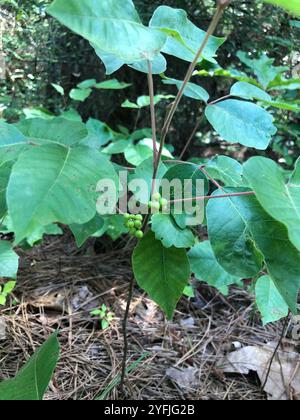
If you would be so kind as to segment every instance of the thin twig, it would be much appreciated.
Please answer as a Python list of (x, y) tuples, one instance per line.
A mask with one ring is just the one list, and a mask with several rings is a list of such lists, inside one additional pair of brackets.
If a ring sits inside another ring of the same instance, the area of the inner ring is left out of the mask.
[(203, 165), (199, 167), (199, 170), (214, 184), (218, 189), (223, 190), (222, 186), (204, 169), (206, 167)]
[(120, 389), (123, 394), (124, 394), (124, 384), (126, 373), (126, 369), (128, 350), (128, 342), (127, 331), (128, 321), (130, 310), (130, 308), (133, 296), (134, 283), (135, 279), (132, 276), (129, 286), (128, 296), (126, 308), (123, 321), (123, 332), (124, 346), (123, 353), (122, 368), (121, 372)]
[(262, 390), (264, 391), (270, 375), (273, 363), (280, 347), (285, 336), (286, 331), (289, 320), (289, 315), (285, 318), (285, 322), (282, 331), (281, 336), (271, 358), (266, 376), (265, 380), (262, 386)]
[(224, 96), (217, 99), (211, 102), (210, 102), (207, 104), (208, 106), (217, 104), (218, 103), (234, 97), (234, 96), (230, 94), (225, 96)]

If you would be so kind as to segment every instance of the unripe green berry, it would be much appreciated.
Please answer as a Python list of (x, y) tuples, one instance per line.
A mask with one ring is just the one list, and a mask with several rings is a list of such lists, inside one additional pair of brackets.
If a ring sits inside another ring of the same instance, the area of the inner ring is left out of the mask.
[(134, 222), (130, 220), (130, 221), (127, 222), (127, 226), (130, 230), (131, 229), (135, 227), (135, 223)]
[(143, 216), (141, 214), (137, 214), (135, 217), (136, 220), (139, 221), (143, 221)]
[(142, 226), (142, 222), (140, 221), (135, 221), (134, 226), (136, 227), (134, 228), (140, 229)]
[(161, 198), (160, 203), (161, 207), (163, 208), (167, 208), (168, 206), (168, 200), (167, 200), (163, 198)]
[(161, 197), (160, 193), (157, 192), (152, 195), (152, 200), (156, 202), (159, 202), (161, 198)]
[(139, 230), (135, 233), (136, 238), (138, 239), (142, 239), (144, 235), (143, 231)]
[(130, 214), (126, 213), (125, 212), (124, 217), (126, 220), (130, 220), (132, 216)]
[(149, 206), (152, 212), (159, 212), (160, 208), (160, 203), (158, 202), (151, 202), (150, 201)]

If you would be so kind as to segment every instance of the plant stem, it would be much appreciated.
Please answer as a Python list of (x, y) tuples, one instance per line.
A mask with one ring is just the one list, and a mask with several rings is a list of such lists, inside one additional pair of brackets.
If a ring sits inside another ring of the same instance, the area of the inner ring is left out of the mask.
[(201, 56), (210, 38), (214, 33), (217, 26), (222, 16), (224, 10), (227, 6), (227, 4), (219, 4), (213, 18), (208, 29), (205, 37), (193, 61), (190, 65), (184, 80), (180, 89), (168, 114), (164, 125), (162, 131), (160, 146), (156, 167), (153, 178), (156, 178), (158, 167), (159, 162), (161, 157), (167, 135), (172, 121), (179, 104), (183, 96), (186, 87), (191, 78)]
[(200, 166), (199, 169), (217, 188), (223, 190), (222, 186), (211, 176), (209, 174), (204, 168), (204, 164), (203, 166)]
[(132, 303), (134, 284), (134, 277), (132, 277), (129, 286), (128, 296), (126, 308), (123, 321), (123, 330), (124, 346), (123, 353), (122, 368), (121, 373), (120, 388), (122, 393), (124, 394), (124, 384), (126, 373), (126, 367), (128, 351), (128, 342), (127, 331), (128, 321), (130, 309), (131, 301)]
[(154, 168), (156, 167), (158, 156), (157, 142), (156, 127), (156, 116), (155, 112), (154, 93), (154, 85), (153, 81), (152, 64), (150, 60), (148, 60), (148, 81), (149, 93), (150, 101), (151, 123), (152, 132), (153, 150), (153, 162)]
[(198, 201), (214, 199), (225, 198), (235, 197), (246, 196), (254, 196), (256, 192), (250, 191), (247, 192), (233, 193), (220, 195), (212, 196), (202, 196), (190, 198), (181, 199), (171, 200), (169, 203), (171, 204), (183, 202), (194, 201)]
[(230, 95), (226, 95), (215, 100), (211, 102), (210, 102), (207, 104), (208, 106), (217, 104), (218, 103), (234, 97), (233, 95), (229, 94)]

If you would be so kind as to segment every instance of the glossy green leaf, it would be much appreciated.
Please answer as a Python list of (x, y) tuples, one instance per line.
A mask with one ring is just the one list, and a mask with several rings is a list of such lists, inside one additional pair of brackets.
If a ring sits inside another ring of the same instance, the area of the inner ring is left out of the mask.
[[(84, 224), (93, 218), (96, 212), (96, 186), (99, 180), (103, 178), (113, 179), (117, 183), (117, 177), (113, 166), (106, 157), (95, 150), (84, 147), (69, 149), (53, 144), (30, 149), (22, 154), (13, 168), (7, 190), (7, 202), (10, 215), (12, 219), (16, 237), (14, 242), (18, 243), (33, 232), (37, 225), (47, 225), (57, 221), (65, 224)], [(22, 203), (22, 212), (20, 212), (20, 203)]]
[(74, 235), (78, 247), (81, 247), (90, 237), (95, 236), (99, 237), (103, 235), (106, 231), (108, 227), (109, 220), (101, 217), (97, 214), (93, 219), (86, 223), (81, 225), (77, 224), (73, 224), (69, 227)]
[[(180, 9), (176, 9), (166, 6), (161, 6), (156, 9), (150, 23), (150, 27), (159, 28), (168, 35), (167, 41), (162, 50), (165, 53), (189, 62), (193, 61), (200, 46), (206, 35), (205, 31), (198, 28), (189, 20), (185, 11)], [(218, 49), (224, 42), (226, 38), (218, 38), (212, 36), (203, 52), (199, 62), (203, 59), (213, 62), (215, 62), (214, 58)]]
[(226, 295), (228, 294), (228, 286), (238, 283), (240, 281), (240, 277), (234, 276), (225, 271), (223, 267), (219, 264), (215, 256), (209, 241), (205, 241), (196, 245), (189, 251), (188, 256), (190, 262), (191, 270), (199, 281), (203, 281), (216, 288), (223, 294)]
[(236, 82), (232, 87), (230, 93), (231, 95), (249, 100), (253, 100), (254, 99), (258, 100), (271, 101), (272, 99), (270, 95), (263, 90), (254, 85), (251, 84), (246, 82)]
[(84, 124), (76, 121), (70, 121), (60, 117), (48, 121), (44, 119), (29, 119), (19, 122), (16, 126), (21, 133), (27, 138), (29, 142), (33, 144), (58, 143), (63, 145), (70, 146), (77, 144), (87, 136), (88, 132)]
[(243, 168), (241, 164), (237, 161), (227, 156), (217, 156), (205, 163), (205, 169), (211, 177), (212, 177), (216, 180), (220, 181), (226, 186), (232, 186), (237, 187), (243, 184), (242, 174), (243, 176)]
[(208, 120), (220, 136), (225, 140), (232, 143), (239, 143), (245, 146), (255, 148), (261, 150), (265, 150), (268, 146), (272, 137), (276, 132), (277, 130), (273, 123), (273, 118), (267, 111), (253, 103), (236, 100), (226, 100), (213, 105), (207, 106), (205, 113)]
[(189, 261), (185, 250), (174, 248), (164, 248), (161, 242), (155, 239), (153, 232), (148, 232), (142, 240), (138, 244), (133, 253), (133, 266), (134, 274), (139, 286), (148, 293), (151, 298), (163, 309), (169, 319), (171, 319), (177, 304), (188, 282), (190, 271)]
[(277, 321), (287, 316), (290, 310), (279, 292), (272, 279), (268, 276), (263, 276), (258, 279), (256, 283), (255, 291), (256, 297), (256, 301), (258, 308), (262, 315), (263, 323), (265, 324)]
[(151, 228), (154, 233), (157, 240), (160, 240), (165, 248), (169, 248), (173, 246), (176, 248), (188, 248), (192, 247), (195, 243), (195, 239), (193, 234), (190, 229), (180, 229), (176, 224), (171, 215), (167, 214), (153, 214), (151, 221)]
[(60, 349), (56, 334), (54, 334), (46, 341), (40, 349), (35, 352), (35, 353), (17, 375), (14, 379), (8, 380), (0, 383), (0, 400), (3, 401), (15, 400), (24, 401), (35, 401), (42, 400), (47, 389), (58, 361), (59, 357)]
[(287, 183), (280, 167), (272, 160), (262, 157), (253, 157), (244, 164), (244, 174), (249, 183), (250, 187), (255, 191), (257, 198), (262, 206), (272, 217), (285, 225), (288, 229), (291, 242), (300, 250), (300, 180), (297, 174), (300, 169), (300, 158), (296, 165), (295, 173)]
[(15, 279), (17, 275), (19, 258), (17, 254), (13, 251), (11, 243), (6, 241), (0, 241), (0, 277), (9, 278)]
[(300, 5), (299, 0), (263, 0), (267, 3), (270, 3), (276, 6), (282, 7), (283, 8), (290, 13), (296, 15), (296, 16), (300, 16)]
[(76, 89), (72, 89), (69, 94), (70, 98), (76, 101), (84, 102), (91, 94), (92, 93), (92, 89), (80, 89), (74, 88)]
[[(184, 95), (187, 97), (198, 100), (206, 102), (208, 102), (209, 98), (209, 94), (208, 93), (205, 89), (198, 85), (194, 83), (189, 82), (186, 87), (184, 91)], [(168, 78), (162, 80), (164, 84), (169, 85), (173, 85), (177, 86), (178, 90), (182, 87), (183, 81)]]
[[(209, 201), (206, 210), (209, 238), (215, 255), (217, 260), (227, 272), (240, 278), (247, 278), (254, 277), (262, 269), (263, 257), (257, 249), (249, 228), (249, 222), (243, 216), (233, 200), (225, 198), (223, 199), (213, 199)], [(213, 195), (223, 195), (224, 193), (231, 192), (231, 189), (226, 188), (224, 191), (216, 191)], [(241, 192), (241, 189), (236, 190)]]
[(107, 0), (104, 2), (101, 0), (68, 0), (67, 2), (63, 0), (55, 0), (47, 10), (50, 14), (72, 30), (85, 38), (94, 46), (104, 52), (110, 54), (114, 54), (118, 59), (130, 64), (139, 61), (147, 59), (151, 60), (160, 52), (166, 41), (166, 36), (160, 30), (146, 27), (142, 24), (140, 19), (131, 0)]

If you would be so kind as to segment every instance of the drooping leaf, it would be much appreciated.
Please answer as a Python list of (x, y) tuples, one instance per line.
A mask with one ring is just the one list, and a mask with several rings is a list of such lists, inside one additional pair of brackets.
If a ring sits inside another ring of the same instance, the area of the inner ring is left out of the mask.
[(8, 380), (0, 383), (0, 400), (3, 401), (15, 400), (24, 401), (33, 401), (42, 400), (51, 379), (59, 358), (60, 347), (57, 338), (57, 334), (53, 334), (31, 358), (14, 379)]
[(268, 93), (261, 89), (256, 86), (246, 82), (236, 82), (232, 87), (230, 93), (233, 96), (235, 96), (249, 100), (258, 99), (256, 100), (270, 101), (272, 100), (271, 96)]
[[(150, 22), (150, 26), (154, 28), (159, 28), (168, 35), (167, 41), (162, 50), (165, 53), (189, 62), (193, 61), (200, 46), (206, 35), (205, 31), (198, 28), (189, 20), (185, 11), (180, 9), (176, 9), (166, 6), (159, 6), (156, 10)], [(224, 42), (226, 38), (218, 38), (212, 36), (203, 52), (199, 62), (204, 59), (212, 62), (216, 62), (214, 58), (218, 49)]]
[(192, 247), (195, 243), (195, 239), (193, 234), (190, 229), (180, 229), (176, 224), (171, 215), (167, 214), (153, 214), (151, 221), (151, 228), (154, 233), (157, 240), (160, 240), (165, 248), (175, 247), (176, 248), (188, 248)]
[(287, 184), (283, 173), (278, 165), (272, 160), (262, 157), (254, 157), (247, 161), (244, 166), (244, 175), (248, 181), (251, 188), (255, 191), (257, 198), (262, 206), (272, 217), (285, 225), (288, 228), (290, 241), (300, 250), (300, 180), (297, 174), (300, 169), (300, 158), (297, 162), (294, 175), (290, 179)]
[(16, 126), (27, 139), (27, 141), (34, 144), (57, 143), (68, 146), (71, 146), (77, 144), (88, 135), (85, 125), (81, 122), (67, 120), (61, 117), (50, 120), (40, 119), (37, 118), (24, 120), (18, 123)]
[(9, 278), (15, 279), (17, 275), (19, 258), (17, 254), (13, 251), (11, 243), (6, 241), (0, 241), (0, 277)]
[[(105, 156), (94, 150), (82, 146), (70, 149), (53, 144), (30, 149), (22, 154), (13, 168), (7, 191), (7, 202), (10, 215), (12, 219), (15, 232), (15, 242), (18, 243), (23, 239), (30, 235), (37, 225), (47, 225), (57, 221), (65, 224), (84, 224), (93, 218), (96, 212), (96, 185), (101, 178), (112, 179), (117, 185), (117, 177), (113, 166)], [(20, 203), (22, 203), (22, 210), (20, 213)]]
[(169, 319), (171, 319), (174, 311), (188, 281), (190, 273), (190, 268), (188, 258), (185, 250), (174, 248), (164, 248), (161, 242), (155, 239), (153, 232), (148, 232), (142, 240), (138, 243), (133, 255), (133, 268), (135, 276), (139, 286), (148, 293), (151, 298), (163, 309)]
[[(226, 198), (209, 200), (206, 210), (209, 238), (215, 255), (217, 260), (226, 271), (232, 275), (241, 278), (248, 278), (256, 276), (258, 272), (262, 269), (263, 257), (256, 246), (250, 230), (248, 220), (243, 217), (234, 201)], [(223, 191), (216, 191), (213, 195), (222, 195), (233, 190), (227, 188)], [(234, 189), (235, 192), (242, 190), (240, 189)]]
[(217, 156), (205, 163), (205, 169), (211, 177), (212, 177), (216, 180), (221, 181), (226, 186), (232, 186), (237, 187), (242, 185), (243, 183), (242, 177), (243, 173), (243, 168), (241, 164), (237, 161), (227, 156)]
[(256, 297), (256, 301), (258, 308), (262, 315), (263, 323), (265, 324), (277, 321), (287, 316), (289, 312), (289, 308), (279, 292), (272, 279), (268, 276), (261, 276), (257, 281), (255, 289)]
[(236, 100), (226, 100), (213, 105), (207, 106), (205, 113), (208, 120), (220, 136), (225, 140), (232, 143), (239, 143), (245, 146), (255, 148), (261, 150), (265, 150), (268, 146), (272, 137), (276, 132), (277, 130), (273, 123), (273, 117), (267, 111), (255, 104), (248, 102)]
[(101, 0), (69, 0), (66, 2), (63, 0), (55, 0), (48, 9), (48, 13), (75, 32), (87, 39), (95, 47), (108, 54), (112, 54), (120, 60), (130, 64), (139, 61), (147, 59), (151, 60), (160, 52), (166, 41), (166, 36), (162, 31), (152, 28), (145, 27), (141, 22), (133, 3), (131, 0), (107, 0), (104, 2)]
[(97, 214), (93, 219), (86, 223), (81, 225), (77, 224), (71, 224), (70, 228), (75, 237), (76, 241), (78, 247), (81, 247), (87, 240), (89, 238), (93, 236), (97, 236), (98, 237), (103, 235), (108, 228), (109, 220), (101, 217)]
[[(184, 91), (184, 95), (187, 97), (198, 100), (206, 102), (208, 102), (209, 98), (209, 95), (207, 91), (203, 88), (195, 83), (189, 82), (186, 87)], [(177, 86), (178, 90), (182, 87), (183, 81), (168, 78), (162, 80), (164, 84), (169, 85), (173, 85)]]
[(283, 8), (287, 11), (297, 16), (300, 16), (300, 7), (299, 0), (264, 0), (265, 2), (270, 3), (276, 6), (282, 7)]
[(75, 88), (71, 90), (69, 94), (70, 98), (76, 101), (84, 102), (91, 94), (92, 93), (92, 89), (91, 88), (87, 89), (79, 89)]
[(240, 277), (234, 276), (225, 271), (223, 267), (219, 264), (215, 256), (209, 241), (205, 241), (196, 245), (189, 251), (188, 256), (190, 262), (191, 270), (199, 281), (203, 281), (216, 288), (223, 294), (226, 295), (228, 294), (228, 286), (238, 283), (240, 281)]

